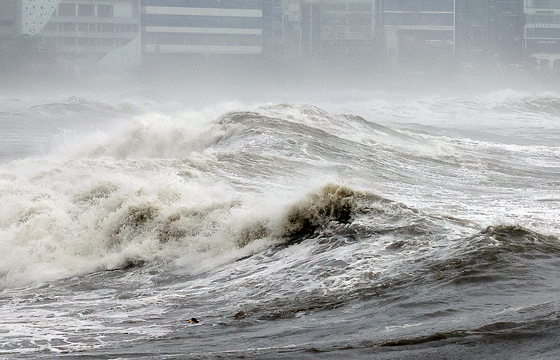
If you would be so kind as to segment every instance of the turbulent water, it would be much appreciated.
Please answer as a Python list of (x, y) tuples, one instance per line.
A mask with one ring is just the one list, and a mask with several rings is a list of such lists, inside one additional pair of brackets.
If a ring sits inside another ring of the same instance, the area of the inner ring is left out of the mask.
[(560, 346), (560, 94), (502, 91), (476, 96), (404, 96), (380, 92), (345, 94), (339, 102), (242, 104), (224, 103), (196, 109), (181, 101), (168, 101), (150, 92), (129, 92), (103, 96), (94, 94), (0, 98), (0, 359), (94, 358), (118, 359), (179, 358), (463, 359), (559, 358)]

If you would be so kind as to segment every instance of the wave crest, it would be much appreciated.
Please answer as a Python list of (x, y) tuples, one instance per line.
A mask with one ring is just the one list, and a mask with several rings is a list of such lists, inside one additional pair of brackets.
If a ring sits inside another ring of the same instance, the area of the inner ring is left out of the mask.
[(363, 210), (373, 202), (391, 202), (376, 195), (369, 193), (357, 191), (347, 187), (331, 183), (329, 183), (317, 191), (309, 194), (303, 199), (291, 207), (288, 211), (283, 223), (282, 230), (282, 237), (289, 238), (291, 243), (306, 236), (313, 234), (316, 230), (325, 226), (332, 221), (343, 223), (348, 223), (354, 214)]

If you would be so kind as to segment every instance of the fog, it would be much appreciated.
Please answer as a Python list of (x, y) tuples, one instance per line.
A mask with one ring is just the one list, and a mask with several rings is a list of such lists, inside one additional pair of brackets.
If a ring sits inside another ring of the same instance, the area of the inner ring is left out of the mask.
[(555, 32), (556, 16), (538, 17), (536, 13), (554, 13), (558, 10), (552, 2), (514, 1), (498, 1), (491, 7), (484, 1), (394, 1), (390, 0), (338, 1), (315, 3), (291, 0), (251, 0), (221, 4), (212, 0), (198, 2), (188, 5), (175, 1), (135, 0), (102, 2), (74, 0), (42, 0), (39, 12), (28, 0), (9, 0), (0, 6), (0, 87), (5, 96), (15, 92), (98, 91), (148, 89), (180, 97), (190, 97), (196, 101), (240, 100), (269, 101), (305, 101), (301, 94), (326, 95), (355, 90), (373, 91), (378, 90), (401, 91), (406, 93), (473, 92), (507, 88), (535, 90), (556, 90), (560, 69), (560, 35)]
[[(534, 94), (545, 91), (560, 92), (560, 35), (553, 31), (558, 15), (537, 16), (538, 11), (560, 12), (560, 7), (548, 2), (496, 1), (494, 18), (488, 18), (486, 1), (441, 1), (345, 0), (316, 3), (294, 0), (248, 0), (222, 3), (212, 0), (199, 0), (189, 5), (173, 0), (40, 0), (40, 4), (26, 0), (7, 0), (0, 4), (0, 118), (3, 160), (49, 152), (61, 132), (79, 129), (88, 131), (96, 124), (129, 118), (153, 111), (169, 114), (176, 110), (160, 109), (174, 103), (179, 109), (208, 110), (217, 118), (230, 110), (250, 108), (256, 104), (298, 103), (316, 106), (334, 113), (352, 113), (377, 119), (375, 112), (368, 107), (369, 101), (393, 99), (415, 99), (434, 96), (475, 98), (506, 89)], [(538, 29), (549, 29), (543, 35)], [(548, 36), (546, 42), (538, 36)]]
[(560, 0), (0, 0), (0, 326), (0, 358), (21, 359), (131, 358), (364, 359), (460, 359), (559, 358), (560, 204)]

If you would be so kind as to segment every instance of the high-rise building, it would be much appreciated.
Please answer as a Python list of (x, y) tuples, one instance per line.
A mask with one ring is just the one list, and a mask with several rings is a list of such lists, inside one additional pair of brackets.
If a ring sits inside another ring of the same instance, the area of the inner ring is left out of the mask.
[(491, 45), (498, 57), (498, 61), (505, 62), (518, 62), (521, 58), (523, 51), (523, 27), (524, 23), (523, 4), (523, 0), (494, 0), (490, 2), (490, 13), (495, 16), (490, 18), (490, 23)]
[(304, 56), (325, 57), (335, 57), (341, 55), (349, 57), (370, 53), (372, 49), (375, 30), (375, 0), (326, 0), (322, 1), (312, 0), (292, 1), (287, 2), (288, 6), (285, 10), (285, 37), (292, 45), (299, 46), (299, 54)]
[(355, 1), (347, 1), (335, 1), (323, 3), (322, 24), (322, 43), (323, 53), (327, 54), (348, 53), (353, 54), (366, 53), (372, 50), (375, 26), (374, 18), (374, 2), (370, 0)]
[(275, 53), (282, 44), (282, 5), (281, 0), (194, 0), (190, 1), (170, 0), (142, 0), (142, 52), (148, 56), (152, 54), (190, 54), (223, 55), (266, 55)]
[(7, 36), (13, 37), (15, 35), (16, 17), (17, 12), (16, 11), (16, 0), (2, 0), (0, 3), (0, 37)]
[(48, 59), (58, 65), (77, 71), (94, 68), (98, 66), (133, 66), (138, 64), (140, 60), (140, 23), (139, 4), (138, 0), (18, 0), (18, 11), (17, 34), (33, 36), (40, 54), (39, 58)]
[(381, 0), (379, 9), (389, 57), (398, 68), (414, 67), (423, 67), (435, 65), (442, 57), (453, 55), (455, 40), (454, 0)]
[(263, 54), (270, 57), (282, 58), (284, 44), (283, 17), (283, 0), (263, 0)]
[(474, 62), (477, 57), (481, 57), (488, 50), (489, 44), (489, 26), (487, 0), (456, 0), (456, 51), (464, 61)]
[(515, 62), (519, 60), (523, 51), (523, 5), (522, 0), (456, 0), (456, 50), (459, 57), (466, 62), (492, 61), (497, 62)]
[(555, 69), (560, 69), (560, 1), (556, 0), (525, 0), (525, 28), (525, 49), (526, 53), (536, 58), (539, 62), (541, 68), (550, 68), (551, 66)]

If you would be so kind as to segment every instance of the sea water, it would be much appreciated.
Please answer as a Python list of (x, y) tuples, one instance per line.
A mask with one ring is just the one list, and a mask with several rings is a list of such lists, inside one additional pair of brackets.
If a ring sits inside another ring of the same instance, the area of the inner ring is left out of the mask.
[(287, 358), (463, 359), (558, 358), (560, 354), (560, 145), (560, 94), (506, 90), (470, 95), (406, 95), (383, 91), (346, 93), (337, 99), (317, 97), (309, 100), (215, 102), (196, 106), (184, 100), (171, 100), (151, 92), (91, 93), (1, 97), (0, 107), (0, 358), (12, 359)]

